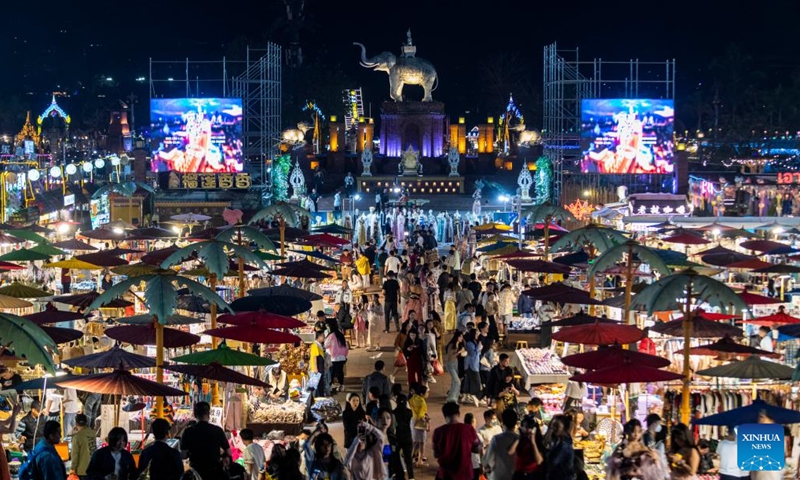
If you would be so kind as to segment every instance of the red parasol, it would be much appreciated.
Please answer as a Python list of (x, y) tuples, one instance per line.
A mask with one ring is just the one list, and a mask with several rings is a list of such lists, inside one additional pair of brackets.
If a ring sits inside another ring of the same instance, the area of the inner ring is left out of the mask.
[(497, 260), (501, 260), (516, 259), (536, 257), (541, 255), (536, 254), (523, 250), (518, 250), (518, 251), (494, 257)]
[(24, 268), (26, 267), (24, 267), (19, 265), (11, 262), (1, 261), (0, 262), (0, 270), (20, 270)]
[(76, 329), (43, 326), (41, 328), (56, 344), (62, 344), (70, 342), (82, 337), (84, 333)]
[(785, 307), (781, 306), (777, 313), (761, 317), (749, 319), (741, 323), (747, 323), (768, 326), (773, 326), (800, 323), (800, 318), (794, 317), (786, 313), (785, 312)]
[(80, 313), (61, 310), (57, 309), (52, 303), (48, 303), (46, 306), (44, 311), (23, 316), (25, 318), (39, 325), (83, 319), (85, 315)]
[[(95, 291), (92, 291), (87, 293), (63, 296), (58, 296), (53, 298), (53, 302), (63, 303), (79, 307), (85, 308), (92, 304), (101, 294)], [(125, 308), (134, 305), (132, 302), (117, 298), (103, 304), (101, 308)]]
[(573, 376), (570, 380), (596, 384), (613, 385), (633, 383), (644, 383), (677, 380), (682, 379), (684, 375), (646, 366), (634, 364), (629, 358), (621, 364)]
[(786, 244), (769, 240), (751, 240), (740, 243), (740, 247), (750, 250), (761, 252), (768, 252), (780, 248), (786, 247)]
[[(141, 262), (148, 265), (159, 267), (167, 258), (178, 250), (177, 246), (174, 245), (163, 249), (153, 251), (146, 254), (141, 257)], [(180, 261), (185, 262), (191, 260), (193, 260), (197, 258), (196, 252), (192, 252)]]
[(308, 235), (302, 238), (303, 242), (310, 245), (340, 247), (344, 245), (350, 244), (351, 242), (327, 233), (322, 233), (320, 234), (314, 234)]
[[(118, 341), (135, 345), (156, 345), (156, 331), (154, 323), (149, 325), (140, 325), (122, 326), (110, 328), (105, 331), (105, 335), (113, 339)], [(200, 337), (196, 335), (171, 328), (164, 328), (164, 348), (177, 348), (191, 346), (200, 342)]]
[(800, 273), (800, 266), (791, 265), (787, 264), (774, 264), (770, 266), (763, 268), (753, 270), (751, 273), (772, 273), (781, 274)]
[(765, 305), (785, 303), (783, 301), (777, 298), (773, 298), (751, 293), (746, 291), (738, 294), (741, 299), (749, 306), (756, 305)]
[(690, 349), (690, 355), (716, 356), (722, 354), (730, 354), (734, 356), (741, 356), (758, 355), (776, 358), (780, 355), (774, 353), (737, 343), (730, 336), (726, 336), (721, 339), (712, 343), (698, 346)]
[(715, 247), (699, 252), (693, 255), (703, 256), (706, 255), (713, 255), (732, 254), (736, 254), (741, 253), (734, 250), (725, 247), (719, 246), (715, 246)]
[(78, 390), (104, 394), (147, 396), (186, 396), (186, 392), (139, 377), (126, 370), (116, 370), (109, 373), (103, 373), (81, 376), (74, 379), (59, 381), (58, 385), (65, 388), (74, 388)]
[(729, 266), (729, 265), (756, 259), (756, 257), (738, 252), (731, 252), (729, 253), (707, 254), (700, 257), (703, 262), (711, 265), (723, 267)]
[(620, 322), (606, 318), (592, 316), (581, 312), (573, 316), (564, 318), (559, 320), (547, 322), (551, 327), (564, 327), (568, 326), (591, 325), (597, 323), (620, 324)]
[(653, 368), (661, 368), (671, 365), (668, 359), (635, 351), (627, 350), (622, 349), (620, 345), (614, 345), (606, 348), (600, 348), (594, 351), (565, 356), (561, 360), (565, 365), (579, 368), (590, 369), (604, 368), (621, 365), (627, 362)]
[(253, 312), (246, 312), (235, 314), (226, 314), (218, 317), (217, 322), (239, 326), (255, 325), (264, 328), (274, 328), (278, 329), (285, 328), (299, 328), (307, 326), (305, 322), (290, 317), (262, 311), (257, 311)]
[(702, 237), (695, 235), (687, 233), (678, 234), (665, 238), (662, 240), (670, 243), (676, 243), (688, 245), (702, 245), (707, 244), (712, 242)]
[(156, 366), (155, 358), (128, 352), (116, 345), (107, 351), (76, 357), (61, 362), (74, 367), (93, 368), (123, 368), (127, 369), (142, 368), (152, 368)]
[(765, 268), (773, 266), (773, 263), (763, 261), (757, 258), (754, 258), (728, 264), (726, 267), (729, 268), (747, 269), (749, 270)]
[(207, 365), (164, 365), (164, 369), (202, 378), (243, 385), (250, 385), (268, 388), (269, 384), (255, 378), (250, 377), (234, 370), (223, 366), (217, 362), (212, 362)]
[(114, 267), (128, 264), (128, 262), (119, 258), (118, 256), (112, 255), (106, 252), (99, 252), (95, 253), (80, 255), (73, 258), (95, 265), (103, 267)]
[[(554, 232), (568, 233), (570, 231), (560, 225), (553, 223), (549, 223), (549, 229), (551, 233)], [(534, 225), (534, 230), (544, 230), (545, 226), (544, 222), (539, 222)]]
[(77, 236), (98, 240), (123, 240), (126, 236), (124, 232), (115, 232), (114, 229), (105, 228), (101, 228), (82, 232)]
[[(742, 337), (742, 331), (740, 328), (730, 325), (713, 321), (698, 317), (693, 317), (690, 322), (691, 326), (690, 338), (718, 338), (726, 336), (737, 337)], [(662, 334), (679, 337), (684, 337), (683, 323), (683, 319), (660, 323), (656, 323), (651, 329), (651, 331)]]
[[(716, 321), (725, 320), (737, 319), (741, 318), (741, 315), (737, 315), (717, 313), (707, 312), (702, 309), (698, 309), (694, 311), (693, 318), (703, 318), (707, 320), (712, 320)], [(680, 317), (675, 321), (684, 319)]]
[(206, 330), (204, 333), (212, 336), (252, 343), (277, 344), (291, 344), (303, 342), (299, 336), (281, 331), (273, 330), (253, 325), (239, 326)]
[(63, 250), (72, 250), (83, 251), (95, 251), (99, 249), (89, 244), (75, 239), (65, 241), (55, 242), (50, 245)]
[(603, 305), (599, 300), (590, 298), (588, 292), (567, 285), (561, 282), (556, 282), (542, 287), (534, 288), (523, 291), (522, 294), (527, 295), (536, 300), (540, 300), (544, 302), (565, 303), (592, 305)]
[(598, 322), (590, 325), (566, 327), (553, 334), (552, 339), (558, 341), (573, 343), (597, 345), (626, 344), (636, 342), (646, 336), (646, 332), (631, 325), (607, 324)]
[(521, 259), (516, 260), (510, 260), (506, 262), (510, 267), (526, 272), (551, 273), (556, 274), (570, 274), (570, 267), (560, 264), (541, 260)]

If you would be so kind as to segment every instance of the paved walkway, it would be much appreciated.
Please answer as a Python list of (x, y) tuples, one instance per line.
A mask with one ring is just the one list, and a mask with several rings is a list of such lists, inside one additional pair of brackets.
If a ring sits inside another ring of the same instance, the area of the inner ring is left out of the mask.
[[(393, 330), (390, 334), (380, 333), (380, 343), (383, 347), (380, 352), (368, 352), (363, 348), (351, 350), (346, 365), (345, 392), (338, 393), (335, 398), (344, 406), (346, 393), (353, 392), (361, 393), (363, 378), (374, 370), (375, 360), (382, 359), (386, 364), (385, 372), (388, 376), (392, 372), (394, 361), (394, 353), (393, 342), (396, 334)], [(434, 479), (438, 466), (432, 452), (432, 431), (437, 427), (445, 423), (440, 409), (444, 403), (450, 384), (450, 376), (446, 374), (436, 377), (437, 382), (429, 384), (428, 408), (431, 419), (431, 429), (425, 447), (425, 455), (428, 459), (428, 468), (415, 469), (415, 480)], [(478, 427), (483, 426), (483, 413), (487, 408), (462, 405), (461, 409), (462, 419), (464, 414), (471, 412), (477, 417)], [(341, 446), (345, 440), (341, 421), (329, 425), (331, 433)], [(407, 377), (404, 371), (395, 378), (396, 382), (402, 384), (404, 393), (408, 395)], [(445, 336), (445, 341), (449, 340), (449, 336)]]

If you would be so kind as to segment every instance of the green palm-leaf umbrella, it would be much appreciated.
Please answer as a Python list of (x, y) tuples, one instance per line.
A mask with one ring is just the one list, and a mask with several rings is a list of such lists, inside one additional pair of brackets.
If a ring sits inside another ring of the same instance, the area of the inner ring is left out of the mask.
[[(725, 311), (732, 308), (742, 311), (747, 310), (747, 305), (733, 290), (723, 283), (708, 277), (702, 276), (693, 270), (689, 269), (684, 271), (665, 277), (647, 287), (635, 296), (630, 306), (632, 310), (643, 306), (651, 316), (655, 311), (662, 311), (673, 310), (682, 306), (684, 315), (684, 373), (681, 412), (681, 422), (688, 424), (690, 415), (689, 390), (691, 379), (690, 361), (689, 359), (691, 346), (690, 341), (694, 312), (691, 307), (693, 302), (699, 303), (706, 303), (714, 307), (718, 307)], [(678, 299), (686, 299), (679, 303)]]
[[(159, 383), (163, 383), (163, 362), (164, 338), (163, 327), (173, 313), (177, 305), (178, 290), (185, 287), (192, 294), (202, 297), (213, 305), (231, 311), (227, 304), (216, 292), (197, 282), (187, 278), (179, 276), (172, 270), (157, 270), (157, 272), (129, 278), (113, 286), (104, 292), (89, 306), (87, 310), (93, 310), (112, 300), (120, 297), (129, 291), (132, 286), (145, 282), (144, 302), (148, 309), (150, 314), (156, 317), (156, 336), (157, 358), (156, 378)], [(163, 415), (163, 400), (157, 400), (157, 415), (160, 419)]]
[(222, 342), (217, 348), (213, 349), (172, 358), (176, 362), (208, 365), (213, 362), (228, 366), (269, 366), (278, 363), (271, 359), (229, 348), (225, 342)]
[(259, 210), (248, 222), (252, 225), (257, 223), (264, 219), (272, 217), (278, 219), (280, 230), (280, 238), (281, 256), (285, 255), (285, 229), (287, 225), (291, 227), (299, 227), (301, 224), (301, 217), (304, 216), (311, 218), (311, 213), (307, 210), (295, 205), (284, 202), (279, 202)]
[(42, 365), (48, 373), (55, 373), (55, 366), (53, 362), (51, 353), (46, 350), (57, 351), (57, 346), (53, 339), (48, 335), (37, 325), (31, 321), (13, 314), (0, 313), (0, 344), (14, 351), (17, 357), (25, 357), (31, 365)]
[(589, 270), (589, 274), (593, 277), (598, 273), (604, 271), (613, 266), (625, 256), (627, 255), (625, 299), (624, 311), (626, 315), (626, 323), (629, 323), (630, 315), (629, 313), (632, 294), (635, 255), (640, 263), (647, 263), (653, 271), (665, 276), (671, 273), (670, 269), (663, 261), (659, 255), (654, 252), (649, 248), (644, 246), (633, 240), (628, 240), (624, 244), (616, 246), (606, 251), (596, 259)]
[(618, 245), (625, 243), (628, 239), (623, 232), (610, 228), (595, 224), (591, 224), (564, 234), (552, 245), (553, 250), (557, 250), (571, 245), (572, 250), (576, 250), (584, 245), (591, 245), (598, 253), (602, 253)]
[(242, 240), (247, 240), (255, 243), (258, 248), (269, 251), (274, 251), (277, 249), (273, 242), (257, 228), (250, 226), (237, 224), (223, 229), (220, 233), (216, 235), (216, 239), (222, 241), (242, 245)]
[[(225, 229), (215, 236), (217, 240), (242, 246), (246, 245), (245, 240), (256, 243), (257, 247), (270, 251), (275, 251), (276, 247), (270, 239), (255, 227), (238, 224), (235, 224)], [(245, 284), (244, 268), (245, 260), (242, 256), (237, 256), (238, 264), (239, 295), (243, 296), (246, 289)]]
[[(583, 248), (588, 253), (590, 261), (595, 258), (597, 253), (601, 254), (615, 246), (624, 244), (628, 239), (623, 232), (596, 224), (590, 224), (582, 228), (574, 230), (563, 235), (553, 244), (552, 249), (557, 250), (569, 246), (571, 247), (573, 251)], [(595, 279), (593, 275), (589, 275), (589, 293), (591, 298), (594, 298), (595, 292)]]
[(155, 192), (151, 186), (141, 182), (130, 181), (132, 182), (110, 183), (102, 186), (92, 194), (92, 199), (96, 199), (106, 193), (116, 193), (130, 199), (133, 196), (137, 189), (141, 188), (151, 194)]
[(560, 220), (562, 221), (575, 220), (574, 216), (567, 210), (562, 207), (545, 203), (531, 208), (522, 214), (532, 222), (543, 222), (544, 228), (544, 235), (545, 249), (544, 253), (546, 261), (549, 253), (549, 233), (550, 225), (553, 220)]
[(209, 272), (220, 278), (224, 276), (230, 268), (230, 260), (229, 253), (242, 258), (247, 263), (266, 269), (268, 266), (248, 248), (220, 240), (214, 239), (195, 243), (179, 249), (174, 252), (161, 263), (161, 267), (165, 269), (180, 263), (186, 257), (196, 252), (198, 260), (202, 261)]

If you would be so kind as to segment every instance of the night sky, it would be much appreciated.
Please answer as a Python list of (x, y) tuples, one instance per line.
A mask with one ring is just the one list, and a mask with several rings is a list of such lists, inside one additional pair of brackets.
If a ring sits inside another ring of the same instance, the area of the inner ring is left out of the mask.
[[(408, 0), (403, 2), (306, 0), (309, 29), (300, 33), (305, 57), (337, 59), (343, 72), (365, 90), (366, 98), (376, 104), (388, 96), (387, 75), (360, 68), (354, 40), (366, 44), (370, 56), (387, 49), (396, 53), (410, 26), (419, 57), (429, 59), (439, 71), (440, 86), (433, 96), (446, 102), (452, 115), (478, 107), (475, 99), (486, 93), (479, 76), (480, 65), (501, 52), (528, 63), (523, 70), (540, 89), (543, 46), (556, 40), (561, 48), (580, 48), (582, 58), (659, 60), (677, 59), (678, 97), (711, 80), (707, 64), (730, 44), (739, 44), (774, 84), (784, 81), (800, 66), (797, 2), (764, 1), (747, 4), (693, 1), (655, 2), (571, 2)], [(113, 77), (121, 89), (148, 98), (147, 84), (135, 83), (134, 78), (148, 75), (148, 57), (163, 60), (193, 59), (213, 61), (247, 43), (257, 44), (267, 39), (286, 44), (287, 37), (275, 28), (275, 19), (283, 16), (282, 0), (210, 2), (206, 1), (72, 2), (46, 0), (35, 4), (4, 6), (0, 36), (0, 60), (4, 71), (0, 78), (0, 94), (25, 95), (39, 104), (55, 89), (78, 93), (98, 75)]]

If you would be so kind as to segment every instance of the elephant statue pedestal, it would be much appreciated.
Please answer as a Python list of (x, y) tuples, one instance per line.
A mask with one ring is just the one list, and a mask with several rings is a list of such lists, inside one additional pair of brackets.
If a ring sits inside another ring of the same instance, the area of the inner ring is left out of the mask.
[(446, 155), (445, 148), (446, 141), (445, 132), (449, 133), (446, 127), (447, 121), (444, 104), (440, 102), (407, 102), (384, 102), (381, 109), (380, 152), (384, 156), (392, 158), (399, 158), (409, 147), (418, 152), (421, 158), (438, 158)]

